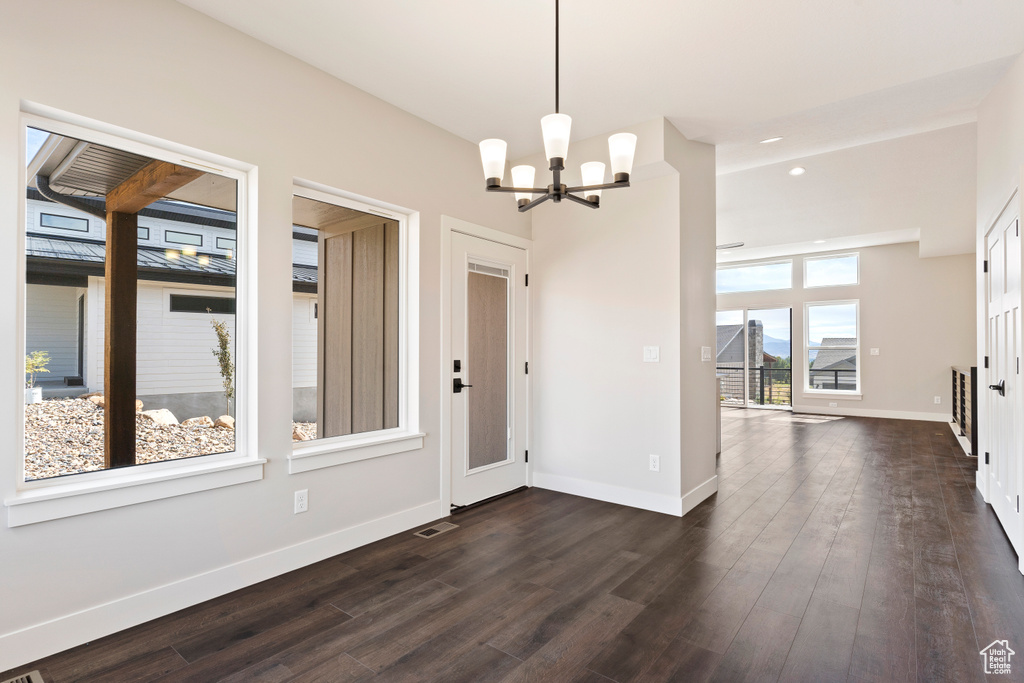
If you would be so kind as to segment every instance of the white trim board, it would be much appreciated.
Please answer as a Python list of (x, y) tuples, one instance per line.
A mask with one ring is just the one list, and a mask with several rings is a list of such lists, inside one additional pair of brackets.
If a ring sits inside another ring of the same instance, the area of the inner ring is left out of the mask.
[(815, 406), (793, 406), (793, 413), (832, 415), (838, 416), (861, 417), (927, 421), (932, 422), (948, 422), (950, 415), (946, 412), (937, 413), (931, 412), (897, 411), (891, 410), (869, 409), (850, 407), (845, 406), (834, 408)]
[(425, 504), (235, 563), (194, 576), (0, 636), (0, 671), (16, 668), (30, 662), (171, 613), (348, 551), (361, 546), (439, 519), (446, 513), (436, 499)]
[(714, 476), (679, 498), (672, 496), (570, 477), (533, 471), (533, 486), (541, 488), (627, 506), (681, 517), (718, 490), (718, 476)]

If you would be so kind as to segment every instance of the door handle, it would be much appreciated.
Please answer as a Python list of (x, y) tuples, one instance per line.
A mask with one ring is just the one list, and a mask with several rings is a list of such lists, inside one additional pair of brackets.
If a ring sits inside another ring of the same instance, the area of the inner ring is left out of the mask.
[(474, 385), (464, 384), (460, 378), (453, 378), (453, 393), (461, 393), (463, 388), (470, 388)]
[(1000, 379), (999, 384), (989, 385), (989, 389), (997, 391), (1001, 396), (1005, 396), (1005, 381)]

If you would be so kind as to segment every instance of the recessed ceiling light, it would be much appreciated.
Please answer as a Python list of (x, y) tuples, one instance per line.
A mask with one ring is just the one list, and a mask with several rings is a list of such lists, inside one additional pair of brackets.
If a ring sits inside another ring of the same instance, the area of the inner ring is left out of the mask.
[(775, 136), (777, 137), (773, 137), (765, 139), (760, 141), (760, 144), (765, 144), (779, 141), (783, 139), (783, 137), (781, 136)]
[(826, 242), (826, 240), (822, 240), (816, 240), (815, 239), (814, 244), (822, 244)]
[(789, 174), (792, 176), (798, 176), (803, 175), (807, 170), (803, 167), (798, 166), (790, 169)]

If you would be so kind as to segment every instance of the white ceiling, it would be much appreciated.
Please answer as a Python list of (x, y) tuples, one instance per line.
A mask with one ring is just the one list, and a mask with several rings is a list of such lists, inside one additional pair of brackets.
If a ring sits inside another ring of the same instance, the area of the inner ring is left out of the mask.
[[(1019, 0), (772, 0), (643, 0), (561, 0), (562, 111), (574, 117), (574, 138), (580, 139), (665, 115), (686, 137), (717, 144), (720, 174), (974, 120), (974, 109), (1014, 56), (1024, 50), (1024, 3)], [(520, 158), (540, 149), (539, 118), (553, 109), (553, 0), (288, 0), (178, 0), (474, 143), (489, 136), (509, 140), (509, 158)], [(759, 146), (759, 139), (784, 134), (783, 142)]]

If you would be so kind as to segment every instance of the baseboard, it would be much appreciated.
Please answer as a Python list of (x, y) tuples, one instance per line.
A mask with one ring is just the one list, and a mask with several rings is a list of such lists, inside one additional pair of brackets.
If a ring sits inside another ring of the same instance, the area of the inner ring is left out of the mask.
[(8, 670), (79, 645), (308, 565), (437, 519), (446, 514), (439, 500), (422, 505), (204, 573), (0, 636), (0, 671)]
[(815, 406), (793, 406), (793, 413), (832, 415), (839, 416), (866, 417), (936, 422), (949, 422), (951, 415), (947, 412), (922, 412), (869, 409), (842, 406), (834, 408)]
[(681, 515), (685, 515), (699, 504), (718, 491), (718, 475), (716, 474), (681, 497)]
[(533, 475), (533, 486), (541, 488), (671, 515), (680, 517), (717, 490), (717, 475), (692, 490), (681, 498), (609, 484), (535, 471)]

